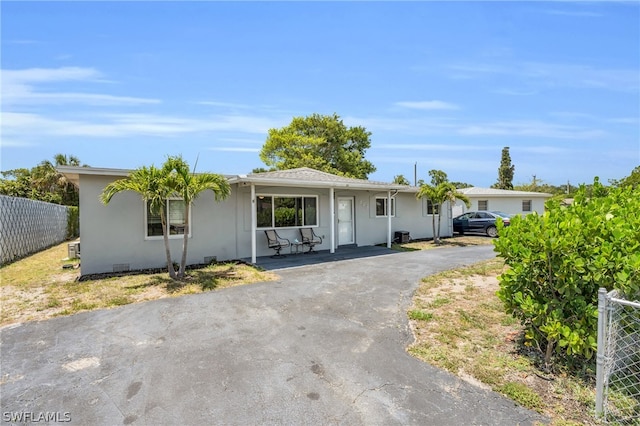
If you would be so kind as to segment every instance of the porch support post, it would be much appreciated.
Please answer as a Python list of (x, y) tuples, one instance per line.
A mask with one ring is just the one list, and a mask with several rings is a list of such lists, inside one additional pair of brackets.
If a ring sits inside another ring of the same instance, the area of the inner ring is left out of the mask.
[(331, 244), (330, 249), (330, 253), (335, 253), (335, 210), (334, 189), (332, 186), (329, 190), (330, 212), (330, 240)]
[(387, 215), (388, 219), (387, 226), (388, 227), (387, 232), (387, 248), (391, 248), (391, 235), (392, 217), (391, 192), (392, 191), (388, 190), (387, 199)]
[(255, 189), (255, 185), (251, 182), (251, 204), (250, 202), (251, 208), (251, 263), (254, 264), (256, 263), (256, 242), (257, 222), (256, 199)]

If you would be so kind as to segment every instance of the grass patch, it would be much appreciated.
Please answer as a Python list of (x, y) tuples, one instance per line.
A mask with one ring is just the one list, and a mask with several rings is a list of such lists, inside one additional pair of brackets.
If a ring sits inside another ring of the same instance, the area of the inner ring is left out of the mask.
[(434, 314), (420, 310), (410, 310), (408, 314), (410, 319), (415, 320), (424, 321), (428, 321), (432, 319)]
[[(419, 359), (458, 375), (464, 379), (483, 383), (492, 389), (512, 399), (518, 404), (541, 413), (551, 418), (553, 425), (592, 425), (599, 424), (593, 415), (595, 406), (595, 384), (592, 372), (588, 372), (579, 377), (562, 372), (552, 375), (538, 370), (536, 360), (519, 347), (522, 331), (519, 321), (506, 314), (496, 294), (499, 287), (497, 277), (504, 269), (504, 263), (499, 259), (492, 259), (459, 269), (425, 277), (414, 295), (413, 304), (407, 312), (416, 341), (407, 351)], [(420, 316), (428, 311), (429, 321), (422, 320)]]
[[(188, 280), (178, 283), (173, 281), (168, 277), (168, 273), (136, 274), (108, 277), (78, 281), (79, 274), (78, 261), (65, 259), (67, 252), (67, 243), (63, 243), (0, 268), (1, 281), (0, 286), (0, 325), (51, 318), (57, 316), (68, 315), (83, 311), (121, 306), (138, 302), (214, 290), (251, 283), (275, 280), (277, 275), (244, 264), (228, 263), (213, 264), (201, 269), (188, 270)], [(67, 264), (73, 265), (71, 269), (62, 268)]]
[(543, 404), (541, 397), (533, 390), (527, 386), (519, 382), (508, 382), (498, 387), (498, 390), (523, 406), (532, 410), (541, 411)]

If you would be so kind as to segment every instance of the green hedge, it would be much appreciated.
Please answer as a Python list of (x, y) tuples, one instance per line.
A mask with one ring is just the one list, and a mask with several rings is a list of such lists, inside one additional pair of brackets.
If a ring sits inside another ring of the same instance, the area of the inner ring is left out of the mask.
[(548, 364), (554, 354), (564, 357), (567, 361), (580, 363), (592, 357), (596, 350), (598, 289), (602, 287), (608, 290), (617, 289), (632, 299), (640, 295), (640, 187), (606, 188), (596, 179), (590, 192), (582, 186), (570, 206), (564, 207), (555, 201), (548, 203), (546, 212), (542, 215), (533, 214), (512, 219), (509, 227), (499, 226), (500, 238), (494, 242), (496, 250), (510, 268), (499, 277), (500, 287), (498, 295), (505, 305), (508, 312), (520, 320), (525, 327), (525, 344), (539, 348), (545, 353), (545, 360)]

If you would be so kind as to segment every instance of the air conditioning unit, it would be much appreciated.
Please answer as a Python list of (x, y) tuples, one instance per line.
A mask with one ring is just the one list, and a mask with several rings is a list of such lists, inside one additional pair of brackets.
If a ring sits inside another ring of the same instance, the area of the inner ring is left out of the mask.
[(396, 231), (394, 235), (394, 241), (397, 243), (406, 243), (410, 242), (410, 233), (407, 231)]
[(78, 242), (71, 242), (73, 243), (68, 243), (68, 258), (71, 259), (79, 258), (80, 256), (80, 243)]

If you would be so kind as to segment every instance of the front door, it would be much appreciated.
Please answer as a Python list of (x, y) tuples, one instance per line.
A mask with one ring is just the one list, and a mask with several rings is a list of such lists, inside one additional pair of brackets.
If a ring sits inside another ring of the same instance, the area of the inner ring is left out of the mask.
[(354, 242), (354, 202), (353, 198), (338, 198), (338, 245), (353, 244)]

